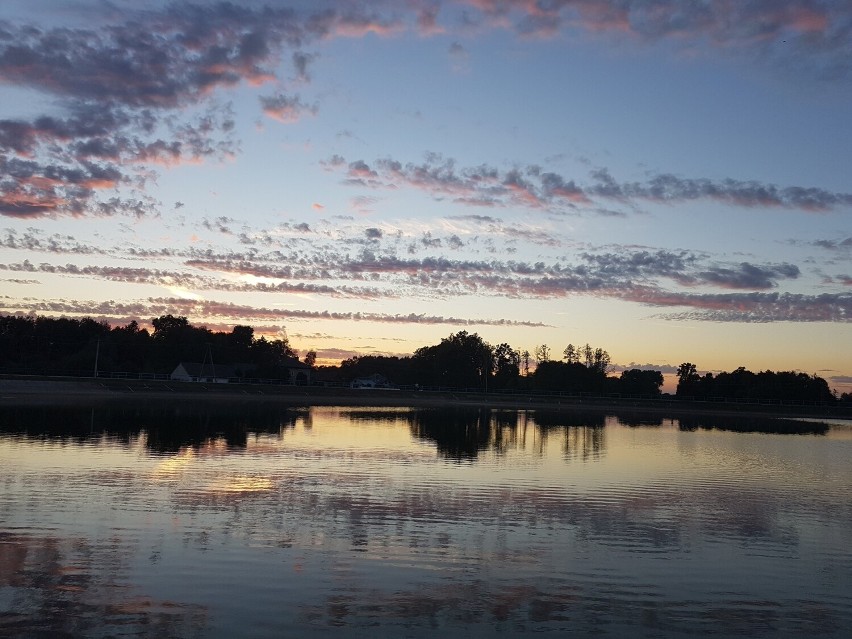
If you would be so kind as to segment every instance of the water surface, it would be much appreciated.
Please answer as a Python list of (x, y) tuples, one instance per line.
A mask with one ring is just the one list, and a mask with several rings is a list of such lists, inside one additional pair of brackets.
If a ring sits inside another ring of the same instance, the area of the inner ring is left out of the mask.
[(852, 628), (852, 426), (840, 424), (713, 418), (669, 419), (483, 410), (461, 411), (243, 406), (231, 411), (185, 404), (150, 407), (0, 408), (0, 637), (137, 637), (328, 636), (335, 633), (366, 637), (485, 636), (539, 632), (585, 636), (850, 636)]

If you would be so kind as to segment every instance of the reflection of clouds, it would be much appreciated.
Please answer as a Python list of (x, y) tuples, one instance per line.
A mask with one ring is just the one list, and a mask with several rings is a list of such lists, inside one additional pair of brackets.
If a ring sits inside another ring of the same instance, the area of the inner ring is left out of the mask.
[(189, 447), (184, 447), (176, 454), (161, 461), (152, 471), (152, 477), (156, 480), (170, 480), (177, 479), (196, 458), (196, 453), (194, 449)]
[(260, 493), (273, 490), (277, 484), (271, 479), (267, 477), (237, 476), (233, 476), (215, 480), (202, 488), (200, 492), (218, 495), (240, 495), (245, 494)]
[(302, 605), (301, 617), (310, 624), (350, 628), (398, 625), (403, 628), (462, 628), (473, 636), (487, 636), (504, 632), (510, 635), (531, 632), (550, 632), (582, 636), (765, 636), (768, 629), (784, 628), (791, 636), (833, 635), (842, 628), (843, 619), (825, 604), (807, 595), (793, 600), (775, 598), (743, 599), (730, 592), (708, 603), (691, 600), (685, 592), (667, 596), (659, 586), (641, 582), (640, 574), (615, 582), (600, 574), (590, 580), (586, 574), (574, 573), (560, 577), (550, 576), (544, 584), (540, 579), (482, 579), (444, 580), (439, 583), (419, 583), (405, 589), (386, 592), (355, 586), (337, 590), (324, 600)]
[(224, 437), (207, 438), (195, 446), (186, 445), (181, 447), (177, 453), (164, 458), (155, 467), (151, 472), (152, 478), (156, 480), (172, 480), (180, 478), (190, 467), (206, 460), (228, 457), (231, 453), (228, 441)]
[[(176, 496), (177, 503), (184, 505), (212, 505), (222, 500), (229, 501), (274, 490), (278, 484), (272, 477), (241, 472), (224, 472), (221, 466), (216, 464), (217, 459), (225, 463), (233, 461), (232, 452), (224, 438), (207, 439), (196, 447), (184, 446), (179, 452), (159, 462), (149, 475), (154, 482), (180, 483)], [(270, 446), (261, 446), (253, 450), (254, 455), (280, 453), (280, 447)]]
[(201, 606), (151, 598), (135, 591), (125, 585), (129, 572), (127, 561), (135, 549), (115, 538), (95, 542), (81, 538), (63, 538), (38, 533), (0, 531), (0, 585), (4, 590), (4, 606), (0, 607), (0, 636), (19, 637), (42, 637), (123, 636), (131, 628), (134, 637), (195, 636), (202, 632), (207, 623), (207, 610)]

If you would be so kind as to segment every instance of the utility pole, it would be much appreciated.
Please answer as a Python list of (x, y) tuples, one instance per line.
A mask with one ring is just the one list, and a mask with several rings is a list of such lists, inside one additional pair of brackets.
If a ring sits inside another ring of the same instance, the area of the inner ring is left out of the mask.
[(94, 366), (94, 378), (98, 378), (98, 362), (99, 356), (100, 338), (98, 338), (96, 344), (96, 350)]
[(200, 378), (205, 376), (204, 374), (205, 366), (209, 360), (210, 373), (210, 377), (215, 383), (215, 367), (213, 362), (212, 349), (212, 343), (208, 342), (206, 345), (205, 355), (199, 373)]

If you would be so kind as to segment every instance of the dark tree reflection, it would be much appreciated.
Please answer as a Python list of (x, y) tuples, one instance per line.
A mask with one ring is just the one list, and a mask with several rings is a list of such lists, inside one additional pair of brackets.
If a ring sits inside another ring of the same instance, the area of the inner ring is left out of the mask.
[(825, 435), (829, 430), (829, 425), (823, 422), (752, 415), (696, 415), (680, 414), (675, 417), (660, 418), (660, 416), (634, 412), (632, 413), (619, 413), (618, 419), (621, 424), (631, 427), (651, 427), (655, 428), (675, 424), (681, 431), (714, 430), (755, 433), (780, 434)]
[(566, 458), (597, 458), (603, 453), (605, 442), (603, 431), (605, 416), (601, 414), (570, 413), (551, 411), (537, 411), (533, 412), (483, 409), (465, 409), (455, 408), (414, 411), (408, 413), (411, 431), (415, 437), (434, 443), (440, 455), (448, 459), (461, 460), (474, 460), (480, 452), (488, 450), (502, 455), (514, 450), (525, 450), (540, 455), (544, 454), (550, 441), (559, 440)]
[(410, 428), (413, 435), (421, 439), (434, 442), (440, 455), (446, 458), (462, 461), (475, 459), (481, 450), (487, 449), (491, 439), (491, 411), (487, 409), (443, 409), (439, 410), (423, 410), (410, 413)]
[(154, 454), (175, 453), (183, 448), (201, 446), (212, 438), (223, 439), (229, 449), (240, 450), (246, 447), (248, 433), (275, 433), (294, 427), (297, 420), (306, 416), (309, 409), (294, 409), (264, 404), (224, 405), (196, 402), (163, 402), (155, 404), (111, 403), (94, 406), (0, 406), (0, 432), (12, 433), (40, 439), (60, 439), (81, 444), (106, 436), (129, 445), (144, 431), (147, 448)]
[(829, 426), (825, 423), (753, 416), (687, 416), (678, 418), (679, 428), (684, 431), (705, 430), (720, 430), (742, 432), (777, 434), (791, 434), (824, 435), (828, 432)]

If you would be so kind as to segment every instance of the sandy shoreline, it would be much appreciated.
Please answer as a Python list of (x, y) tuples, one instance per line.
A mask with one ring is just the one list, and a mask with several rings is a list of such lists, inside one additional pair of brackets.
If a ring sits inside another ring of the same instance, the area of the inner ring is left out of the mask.
[(156, 401), (222, 404), (269, 403), (292, 406), (365, 406), (388, 407), (470, 407), (513, 410), (584, 411), (619, 413), (646, 413), (658, 416), (697, 415), (751, 416), (826, 419), (852, 419), (852, 411), (847, 407), (790, 406), (686, 402), (669, 399), (649, 400), (618, 398), (586, 398), (537, 396), (530, 394), (489, 394), (285, 386), (229, 385), (211, 385), (133, 380), (15, 378), (9, 379), (0, 378), (0, 405), (19, 406), (131, 403)]

